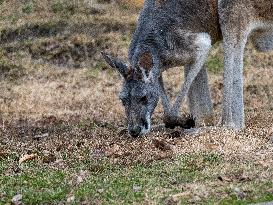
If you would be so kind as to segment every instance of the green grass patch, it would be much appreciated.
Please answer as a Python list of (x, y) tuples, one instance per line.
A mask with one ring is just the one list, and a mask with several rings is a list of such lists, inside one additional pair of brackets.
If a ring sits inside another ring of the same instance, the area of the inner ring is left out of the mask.
[(223, 60), (217, 57), (210, 57), (207, 62), (206, 65), (208, 69), (208, 71), (213, 73), (216, 74), (221, 73), (219, 72), (223, 71), (224, 63), (223, 65)]
[[(95, 173), (91, 175), (86, 183), (81, 185), (74, 194), (79, 201), (88, 199), (91, 200), (91, 198), (85, 198), (88, 196), (92, 196), (92, 200), (103, 202), (103, 204), (131, 204), (135, 202), (140, 202), (144, 200), (147, 193), (150, 196), (155, 196), (158, 194), (158, 190), (163, 189), (168, 189), (167, 193), (171, 193), (173, 188), (173, 183), (185, 183), (193, 181), (197, 173), (197, 172), (194, 166), (188, 166), (186, 158), (175, 162), (157, 162), (147, 166), (140, 164), (129, 167), (115, 166), (107, 166), (103, 168), (96, 169)], [(163, 195), (155, 199), (159, 203), (162, 199)]]
[[(189, 194), (178, 199), (179, 204), (187, 204), (199, 193), (189, 188), (203, 184), (209, 184), (211, 180), (218, 180), (205, 176), (203, 171), (208, 168), (212, 168), (223, 162), (220, 156), (216, 154), (204, 154), (200, 155), (191, 155), (180, 157), (174, 160), (158, 161), (147, 165), (139, 163), (129, 166), (119, 165), (110, 163), (109, 159), (96, 160), (89, 157), (80, 162), (71, 160), (69, 164), (65, 169), (33, 162), (27, 162), (21, 165), (19, 173), (11, 173), (11, 167), (15, 166), (17, 159), (1, 159), (0, 164), (0, 193), (2, 197), (0, 200), (0, 204), (9, 203), (13, 196), (19, 193), (23, 195), (23, 203), (28, 204), (50, 204), (65, 203), (68, 197), (71, 195), (75, 196), (75, 204), (85, 201), (90, 201), (102, 204), (132, 204), (147, 201), (159, 204), (165, 204), (171, 196), (178, 193), (189, 192)], [(273, 186), (273, 182), (263, 182), (259, 183), (250, 181), (245, 183), (236, 182), (224, 184), (215, 188), (207, 186), (209, 193), (206, 197), (202, 196), (202, 191), (198, 203), (205, 204), (246, 204), (256, 202), (273, 200), (273, 195), (265, 191)], [(245, 198), (240, 199), (233, 190), (232, 186), (237, 187), (243, 190), (247, 190)], [(87, 173), (81, 182), (77, 183), (77, 177), (82, 172)], [(64, 160), (70, 160), (65, 157)]]
[(20, 65), (15, 64), (12, 62), (6, 57), (4, 52), (0, 48), (0, 79), (7, 79), (12, 81), (17, 79), (23, 76), (25, 72), (25, 68)]
[(208, 71), (214, 74), (218, 74), (222, 72), (223, 72), (224, 62), (223, 48), (222, 47), (220, 43), (216, 43), (211, 50), (206, 63), (206, 68), (207, 66)]
[(34, 9), (34, 5), (31, 3), (27, 4), (22, 7), (22, 12), (28, 14), (33, 13)]
[[(23, 170), (16, 174), (11, 175), (7, 174), (1, 175), (0, 180), (0, 193), (5, 196), (0, 199), (0, 203), (7, 203), (11, 200), (14, 195), (19, 194), (23, 194), (23, 202), (26, 204), (56, 203), (66, 199), (67, 192), (69, 188), (69, 186), (65, 180), (65, 172), (62, 170), (52, 171), (42, 167), (38, 167), (33, 163), (28, 163), (23, 165)], [(10, 160), (5, 162), (1, 162), (1, 169), (9, 167), (8, 163), (12, 163)], [(0, 172), (4, 173), (2, 169)]]
[(54, 2), (51, 7), (51, 8), (54, 13), (58, 13), (63, 11), (64, 9), (64, 7), (62, 3), (58, 1), (56, 2)]
[(51, 10), (55, 13), (63, 14), (68, 15), (66, 14), (71, 15), (73, 15), (78, 12), (79, 12), (79, 7), (78, 3), (80, 2), (68, 1), (64, 3), (63, 1), (55, 1), (51, 6)]
[(102, 71), (108, 69), (108, 64), (107, 66), (105, 62), (97, 62), (93, 68), (88, 69), (88, 75), (91, 77), (96, 78), (100, 75)]

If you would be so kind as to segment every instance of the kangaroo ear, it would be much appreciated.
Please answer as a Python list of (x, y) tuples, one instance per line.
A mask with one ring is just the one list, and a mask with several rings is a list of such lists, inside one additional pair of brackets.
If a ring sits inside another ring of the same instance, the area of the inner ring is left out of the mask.
[(140, 70), (142, 71), (143, 79), (146, 82), (153, 82), (153, 81), (156, 76), (155, 74), (156, 74), (154, 70), (153, 72), (154, 62), (155, 64), (153, 56), (151, 52), (145, 52), (139, 56), (138, 63)]
[(118, 71), (124, 78), (128, 78), (131, 74), (131, 70), (132, 71), (130, 67), (119, 59), (113, 57), (109, 55), (104, 52), (101, 52), (101, 54), (105, 60), (110, 66)]
[(151, 71), (151, 70), (153, 66), (153, 58), (151, 53), (149, 52), (145, 52), (147, 53), (144, 53), (140, 56), (139, 61), (139, 63), (138, 61), (140, 67), (142, 68), (147, 72)]

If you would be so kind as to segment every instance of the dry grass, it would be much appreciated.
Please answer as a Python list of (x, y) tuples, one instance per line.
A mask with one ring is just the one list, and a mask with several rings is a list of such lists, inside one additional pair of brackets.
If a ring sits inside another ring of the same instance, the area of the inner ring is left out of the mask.
[[(74, 6), (76, 11), (66, 8), (52, 9), (54, 1), (30, 1), (33, 5), (33, 10), (28, 13), (22, 12), (26, 5), (24, 1), (4, 1), (1, 6), (0, 31), (6, 31), (0, 41), (1, 45), (0, 60), (1, 75), (0, 86), (0, 156), (20, 156), (27, 153), (38, 153), (39, 159), (39, 166), (48, 166), (54, 168), (56, 161), (66, 155), (66, 159), (59, 168), (69, 169), (70, 163), (83, 162), (90, 159), (108, 159), (111, 163), (127, 166), (143, 163), (148, 165), (157, 160), (164, 160), (168, 163), (180, 157), (211, 154), (222, 158), (219, 166), (208, 166), (197, 159), (192, 161), (194, 167), (201, 170), (200, 176), (208, 176), (209, 180), (198, 179), (178, 185), (177, 189), (187, 188), (192, 194), (203, 193), (202, 198), (208, 198), (209, 194), (224, 198), (226, 193), (222, 187), (237, 186), (242, 177), (249, 179), (249, 183), (241, 184), (245, 191), (253, 191), (253, 184), (273, 181), (273, 146), (272, 142), (273, 132), (272, 128), (273, 120), (272, 82), (273, 70), (272, 52), (267, 54), (258, 53), (248, 46), (245, 59), (246, 64), (244, 73), (245, 79), (246, 129), (240, 132), (236, 132), (219, 128), (203, 128), (196, 133), (188, 134), (180, 130), (152, 133), (140, 139), (132, 139), (125, 134), (121, 135), (119, 131), (125, 124), (123, 109), (118, 99), (118, 93), (122, 83), (119, 75), (106, 67), (99, 54), (101, 49), (106, 49), (125, 59), (130, 39), (138, 13), (134, 10), (121, 10), (115, 4), (111, 5), (104, 4), (94, 7), (87, 7), (83, 4)], [(210, 82), (215, 111), (215, 124), (219, 119), (222, 88), (221, 62), (222, 56), (221, 47), (215, 47), (210, 57), (209, 69), (216, 72), (210, 72)], [(183, 69), (175, 68), (164, 74), (168, 91), (172, 97), (176, 94), (183, 79), (182, 75)], [(154, 124), (161, 123), (162, 108), (160, 104), (153, 115)], [(50, 31), (57, 28), (51, 22), (60, 22), (65, 25), (56, 34)], [(29, 25), (40, 25), (45, 24), (45, 33), (38, 32), (36, 27), (30, 29)], [(55, 157), (49, 165), (45, 165), (43, 160), (48, 157), (48, 153), (52, 153)], [(3, 172), (12, 176), (16, 175), (13, 164)], [(166, 196), (167, 190), (161, 189), (156, 192), (161, 197)], [(148, 203), (154, 203), (153, 196), (148, 195)], [(206, 192), (201, 191), (203, 186), (207, 186)], [(13, 69), (5, 71), (6, 66)], [(137, 5), (143, 2), (137, 0)], [(219, 180), (219, 176), (225, 179)]]
[(143, 7), (144, 0), (119, 0), (116, 2), (120, 2), (118, 3), (128, 5), (134, 7), (141, 8), (142, 5)]

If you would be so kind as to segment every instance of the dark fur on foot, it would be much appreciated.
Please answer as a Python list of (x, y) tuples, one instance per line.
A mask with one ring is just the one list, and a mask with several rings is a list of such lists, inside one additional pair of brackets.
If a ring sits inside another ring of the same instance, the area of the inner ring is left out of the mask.
[(195, 120), (192, 115), (186, 115), (188, 116), (180, 117), (176, 117), (178, 116), (172, 117), (164, 117), (164, 119), (163, 120), (166, 128), (174, 129), (176, 127), (180, 127), (184, 129), (188, 129), (196, 127), (195, 126)]

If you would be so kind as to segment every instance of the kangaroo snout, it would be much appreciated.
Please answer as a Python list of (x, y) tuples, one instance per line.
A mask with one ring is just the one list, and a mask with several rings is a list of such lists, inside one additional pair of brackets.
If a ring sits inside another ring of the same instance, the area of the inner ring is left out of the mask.
[(150, 128), (150, 120), (148, 119), (141, 119), (141, 122), (138, 124), (133, 125), (129, 125), (129, 126), (128, 130), (130, 135), (133, 137), (137, 137), (145, 134), (149, 132)]
[(141, 130), (142, 130), (140, 126), (135, 126), (131, 128), (129, 128), (129, 134), (133, 137), (137, 137), (141, 134)]

